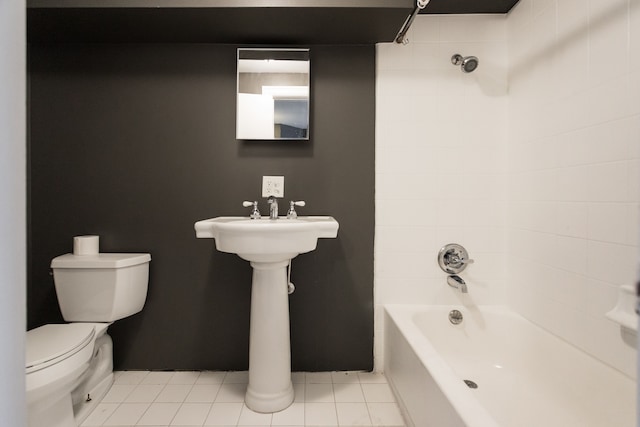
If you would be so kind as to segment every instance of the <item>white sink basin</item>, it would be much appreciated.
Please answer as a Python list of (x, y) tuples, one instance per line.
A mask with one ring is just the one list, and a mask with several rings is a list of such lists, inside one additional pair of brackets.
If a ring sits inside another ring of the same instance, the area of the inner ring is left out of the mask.
[(252, 219), (245, 217), (219, 217), (195, 222), (196, 238), (214, 238), (217, 250), (229, 253), (234, 253), (246, 260), (254, 262), (273, 262), (289, 260), (301, 253), (313, 251), (316, 247), (318, 238), (336, 238), (339, 224), (332, 216), (300, 216), (295, 219), (288, 219), (284, 216), (274, 220), (268, 218)]
[(272, 220), (268, 218), (252, 219), (245, 217), (219, 217), (195, 222), (196, 237), (201, 238), (214, 238), (217, 250), (236, 254), (250, 262), (253, 269), (251, 303), (249, 361), (249, 380), (245, 397), (245, 404), (255, 412), (270, 413), (284, 410), (294, 401), (294, 393), (291, 377), (288, 289), (289, 278), (287, 269), (290, 265), (290, 260), (299, 254), (312, 251), (316, 248), (318, 238), (336, 238), (339, 224), (335, 219), (329, 216), (301, 216), (296, 219), (279, 218)]

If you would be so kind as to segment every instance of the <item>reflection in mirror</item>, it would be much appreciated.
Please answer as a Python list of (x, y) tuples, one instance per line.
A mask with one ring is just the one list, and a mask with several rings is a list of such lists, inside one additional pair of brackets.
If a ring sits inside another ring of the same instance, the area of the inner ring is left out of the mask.
[(239, 48), (237, 66), (237, 99), (236, 138), (242, 140), (279, 140), (283, 139), (302, 140), (309, 140), (309, 76), (310, 72), (309, 49), (255, 49)]

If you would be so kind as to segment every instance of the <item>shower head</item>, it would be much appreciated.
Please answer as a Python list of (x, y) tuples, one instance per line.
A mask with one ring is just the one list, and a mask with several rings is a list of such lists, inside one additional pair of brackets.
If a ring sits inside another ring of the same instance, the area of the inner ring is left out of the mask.
[(474, 71), (478, 67), (479, 61), (477, 57), (473, 56), (462, 57), (460, 54), (454, 54), (451, 59), (452, 64), (461, 66), (461, 70), (465, 73), (470, 73)]

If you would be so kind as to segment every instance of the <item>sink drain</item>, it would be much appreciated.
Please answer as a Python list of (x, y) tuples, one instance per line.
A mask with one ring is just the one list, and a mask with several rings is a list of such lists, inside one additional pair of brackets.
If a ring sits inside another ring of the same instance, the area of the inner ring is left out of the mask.
[(473, 389), (477, 389), (478, 387), (477, 383), (473, 382), (475, 381), (468, 380), (464, 380), (465, 384), (470, 388)]
[(463, 314), (458, 310), (451, 310), (448, 315), (449, 319), (450, 322), (455, 325), (462, 323), (463, 319)]

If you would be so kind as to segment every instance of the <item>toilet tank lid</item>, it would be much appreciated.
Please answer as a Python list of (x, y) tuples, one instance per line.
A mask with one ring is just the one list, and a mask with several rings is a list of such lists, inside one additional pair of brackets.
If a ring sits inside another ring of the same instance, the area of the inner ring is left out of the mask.
[(103, 268), (107, 269), (112, 268), (120, 268), (138, 265), (149, 262), (151, 258), (150, 254), (146, 253), (100, 253), (96, 255), (81, 255), (67, 254), (59, 256), (53, 259), (51, 263), (51, 268), (86, 269), (91, 268), (98, 269)]

